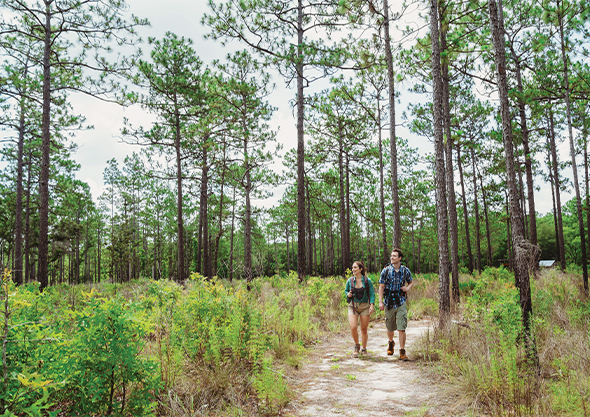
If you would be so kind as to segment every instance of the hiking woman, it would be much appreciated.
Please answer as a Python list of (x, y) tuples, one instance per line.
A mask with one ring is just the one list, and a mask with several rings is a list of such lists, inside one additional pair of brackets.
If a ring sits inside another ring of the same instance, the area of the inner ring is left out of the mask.
[[(353, 277), (349, 278), (346, 283), (345, 292), (349, 304), (348, 311), (348, 315), (351, 332), (355, 345), (353, 357), (358, 357), (360, 351), (361, 356), (367, 353), (366, 349), (368, 338), (368, 328), (370, 316), (374, 311), (375, 293), (372, 281), (366, 275), (366, 269), (364, 264), (360, 261), (355, 261), (352, 266)], [(361, 329), (362, 351), (359, 343), (358, 326), (359, 317), (360, 317)]]

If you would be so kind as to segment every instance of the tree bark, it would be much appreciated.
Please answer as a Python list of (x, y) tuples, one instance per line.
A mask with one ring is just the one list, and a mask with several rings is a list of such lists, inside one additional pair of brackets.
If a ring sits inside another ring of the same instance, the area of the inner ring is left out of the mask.
[(387, 65), (389, 109), (390, 139), (390, 159), (392, 186), (393, 231), (392, 243), (394, 248), (400, 248), (401, 244), (401, 226), (399, 206), (398, 174), (397, 169), (397, 149), (395, 127), (395, 90), (393, 64), (389, 26), (389, 13), (388, 0), (383, 0), (383, 14), (384, 18), (383, 27), (384, 33), (385, 55)]
[[(576, 151), (574, 143), (572, 122), (568, 62), (566, 54), (565, 38), (564, 31), (563, 14), (559, 11), (559, 26), (561, 50), (563, 62), (566, 106), (570, 151), (572, 166), (574, 187), (576, 196), (576, 201), (577, 217), (581, 242), (581, 246), (583, 278), (583, 282), (584, 290), (587, 296), (589, 295), (588, 270), (588, 264), (586, 256), (586, 238), (583, 220), (583, 215), (576, 159)], [(557, 0), (557, 8), (563, 4), (561, 0)]]
[(296, 66), (297, 78), (297, 173), (297, 212), (298, 234), (297, 259), (297, 268), (299, 281), (304, 282), (306, 265), (305, 240), (305, 195), (304, 182), (305, 178), (304, 165), (304, 104), (303, 53), (303, 0), (298, 0), (298, 9), (297, 31), (298, 37), (297, 56), (298, 58)]
[(381, 229), (383, 248), (383, 261), (386, 265), (389, 261), (389, 254), (387, 242), (387, 231), (385, 215), (384, 183), (384, 173), (383, 150), (382, 136), (381, 115), (381, 109), (379, 99), (377, 101), (377, 107), (378, 115), (377, 119), (378, 123), (378, 135), (379, 157), (380, 185), (380, 199), (381, 221)]
[(474, 198), (475, 226), (476, 247), (475, 268), (481, 273), (481, 239), (479, 215), (479, 209), (477, 187), (477, 175), (475, 159), (475, 153), (472, 145), (470, 149), (472, 164), (473, 176)]
[(502, 123), (502, 129), (504, 145), (508, 188), (510, 204), (510, 216), (512, 227), (512, 241), (514, 250), (515, 264), (514, 272), (516, 284), (519, 290), (525, 341), (528, 355), (538, 366), (538, 359), (531, 330), (532, 304), (529, 277), (528, 273), (531, 261), (535, 259), (535, 250), (524, 237), (524, 223), (518, 199), (518, 192), (516, 184), (516, 173), (514, 164), (513, 143), (506, 71), (506, 61), (502, 4), (500, 0), (499, 4), (494, 0), (488, 0), (492, 37), (494, 47), (496, 72)]
[(566, 270), (565, 247), (563, 231), (563, 221), (562, 217), (561, 194), (560, 188), (561, 188), (559, 177), (557, 153), (556, 148), (554, 118), (550, 101), (549, 106), (549, 122), (550, 126), (549, 133), (550, 145), (552, 158), (553, 178), (555, 186), (555, 194), (557, 213), (557, 217), (558, 227), (557, 232), (559, 237), (558, 241), (560, 261), (560, 266), (563, 271)]
[[(444, 126), (446, 137), (446, 145), (445, 149), (446, 157), (446, 183), (448, 203), (449, 230), (451, 245), (451, 271), (452, 295), (454, 303), (460, 303), (459, 285), (458, 252), (458, 219), (456, 204), (453, 162), (452, 158), (453, 142), (451, 131), (450, 96), (449, 88), (450, 82), (448, 57), (441, 61), (442, 79), (442, 88), (443, 114)], [(439, 25), (440, 27), (440, 47), (442, 52), (447, 51), (447, 46), (446, 29), (447, 25), (443, 24), (443, 16), (444, 14), (441, 8)]]
[(39, 222), (38, 275), (40, 284), (39, 288), (41, 292), (49, 285), (48, 268), (48, 232), (49, 210), (49, 180), (50, 158), (50, 145), (51, 141), (50, 124), (51, 92), (51, 75), (50, 58), (52, 42), (51, 37), (51, 19), (50, 2), (46, 2), (44, 33), (43, 76), (43, 87), (42, 124), (41, 128), (42, 132), (41, 161), (39, 188), (40, 203), (39, 210)]
[(441, 57), (439, 41), (438, 6), (437, 0), (430, 0), (430, 21), (432, 53), (433, 103), (435, 154), (436, 188), (436, 202), (439, 260), (439, 328), (445, 328), (450, 319), (449, 269), (448, 228), (447, 200), (445, 182), (446, 177), (445, 168), (443, 122), (443, 83), (441, 71)]
[(465, 184), (462, 167), (460, 149), (460, 143), (458, 142), (456, 147), (457, 153), (457, 162), (459, 173), (462, 192), (462, 200), (463, 210), (465, 229), (465, 233), (467, 250), (468, 258), (468, 269), (470, 274), (473, 273), (473, 257), (471, 249), (471, 244), (469, 222), (469, 215), (467, 206), (467, 202), (465, 188)]

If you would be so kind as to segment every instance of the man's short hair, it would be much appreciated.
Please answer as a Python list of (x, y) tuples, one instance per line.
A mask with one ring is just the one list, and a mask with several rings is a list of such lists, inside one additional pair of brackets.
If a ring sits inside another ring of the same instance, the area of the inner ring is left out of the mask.
[(392, 248), (392, 253), (395, 252), (397, 252), (399, 257), (401, 258), (399, 259), (403, 259), (403, 255), (404, 257), (402, 250), (398, 248), (394, 248), (393, 250)]

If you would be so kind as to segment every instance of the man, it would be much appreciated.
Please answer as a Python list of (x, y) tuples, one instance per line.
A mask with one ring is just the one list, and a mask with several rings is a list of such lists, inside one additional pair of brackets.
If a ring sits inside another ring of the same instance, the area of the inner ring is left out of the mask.
[(390, 256), (391, 264), (386, 267), (382, 270), (379, 282), (379, 308), (385, 311), (387, 333), (389, 342), (387, 354), (393, 356), (395, 344), (393, 340), (395, 330), (398, 330), (400, 349), (400, 354), (399, 359), (403, 361), (409, 360), (406, 354), (405, 349), (406, 336), (405, 332), (407, 325), (407, 307), (406, 302), (407, 292), (411, 289), (414, 284), (410, 270), (401, 264), (403, 257), (402, 251), (398, 248), (394, 248)]

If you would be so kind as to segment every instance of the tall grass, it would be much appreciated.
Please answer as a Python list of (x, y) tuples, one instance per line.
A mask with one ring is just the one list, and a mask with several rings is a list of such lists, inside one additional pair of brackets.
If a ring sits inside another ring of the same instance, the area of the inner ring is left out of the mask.
[(435, 329), (414, 346), (413, 352), (429, 363), (433, 371), (446, 379), (457, 397), (457, 410), (466, 409), (492, 416), (590, 416), (590, 303), (581, 290), (581, 276), (572, 274), (564, 274), (555, 270), (543, 271), (539, 279), (531, 282), (533, 305), (533, 331), (540, 367), (530, 363), (522, 342), (522, 330), (518, 291), (514, 286), (514, 276), (503, 268), (489, 268), (476, 277), (461, 275), (462, 299), (454, 318), (456, 322), (445, 329)]
[(2, 292), (6, 362), (0, 388), (0, 405), (3, 415), (150, 415), (191, 416), (276, 415), (291, 398), (286, 380), (289, 370), (300, 365), (306, 347), (325, 331), (344, 328), (346, 313), (342, 292), (344, 281), (339, 278), (320, 279), (315, 276), (300, 284), (295, 274), (256, 279), (249, 293), (242, 282), (207, 281), (196, 273), (182, 285), (169, 281), (142, 280), (121, 285), (108, 284), (50, 287), (40, 294), (36, 285), (14, 287), (6, 270), (2, 283)]

